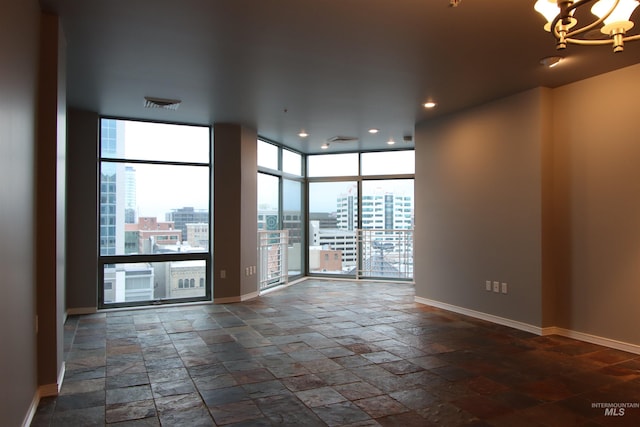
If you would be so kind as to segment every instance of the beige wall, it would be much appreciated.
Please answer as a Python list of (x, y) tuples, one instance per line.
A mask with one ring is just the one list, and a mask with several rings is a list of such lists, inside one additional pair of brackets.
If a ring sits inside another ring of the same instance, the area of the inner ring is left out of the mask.
[(38, 381), (41, 396), (56, 395), (59, 387), (58, 380), (62, 372), (63, 360), (63, 328), (65, 312), (65, 210), (66, 120), (65, 55), (66, 47), (56, 16), (43, 14), (41, 19), (40, 42), (41, 49), (40, 54), (38, 113), (38, 133), (36, 153), (36, 260), (38, 267), (36, 272), (37, 288), (38, 338)]
[[(554, 326), (602, 338), (640, 345), (640, 313), (636, 305), (640, 298), (640, 148), (636, 121), (637, 101), (640, 97), (640, 64), (556, 89), (535, 89), (428, 123), (418, 125), (416, 131), (416, 252), (416, 296), (544, 328)], [(509, 293), (504, 296), (484, 291), (485, 279), (509, 282)]]
[(35, 279), (34, 240), (34, 169), (39, 19), (39, 6), (37, 0), (25, 0), (17, 2), (4, 2), (0, 16), (0, 121), (0, 228), (4, 244), (0, 246), (0, 322), (3, 326), (0, 331), (0, 426), (18, 426), (22, 424), (36, 393)]
[[(226, 298), (236, 298), (258, 292), (257, 275), (246, 276), (246, 268), (257, 265), (257, 135), (255, 131), (233, 124), (215, 124), (213, 128), (214, 136), (214, 201), (213, 269), (214, 298), (218, 300)], [(220, 276), (224, 269), (225, 277)]]

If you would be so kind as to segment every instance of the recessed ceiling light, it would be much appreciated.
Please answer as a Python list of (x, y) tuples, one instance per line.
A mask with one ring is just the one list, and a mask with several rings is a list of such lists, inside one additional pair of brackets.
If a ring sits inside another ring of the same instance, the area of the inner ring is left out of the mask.
[(328, 143), (324, 143), (321, 145), (321, 149), (325, 150), (329, 148), (329, 144)]
[(432, 101), (428, 101), (423, 104), (424, 107), (430, 109), (436, 107), (437, 104), (436, 103)]
[(378, 130), (380, 129), (372, 128), (367, 131), (371, 134), (376, 134), (380, 131)]
[(305, 138), (309, 136), (309, 134), (303, 130), (297, 135), (300, 137)]
[(540, 62), (541, 64), (549, 68), (551, 68), (555, 67), (560, 64), (560, 62), (565, 58), (558, 56), (551, 56), (541, 59)]
[(389, 139), (387, 142), (388, 145), (394, 145), (395, 143), (396, 142), (392, 139)]

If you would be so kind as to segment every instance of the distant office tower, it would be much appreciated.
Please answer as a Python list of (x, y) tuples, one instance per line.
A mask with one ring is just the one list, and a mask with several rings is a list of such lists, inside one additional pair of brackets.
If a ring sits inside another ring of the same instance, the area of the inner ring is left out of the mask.
[[(361, 229), (409, 229), (413, 228), (413, 201), (411, 196), (380, 191), (379, 193), (363, 195), (361, 208), (362, 218)], [(356, 229), (358, 211), (357, 204), (357, 198), (352, 195), (341, 195), (337, 201), (336, 220), (337, 218), (337, 228), (344, 230), (352, 230)]]
[[(124, 206), (125, 194), (125, 166), (121, 163), (112, 163), (103, 160), (101, 164), (100, 191), (100, 255), (107, 255), (124, 254), (124, 233), (125, 211), (117, 208)], [(122, 158), (124, 154), (124, 126), (122, 122), (112, 119), (101, 119), (101, 158)]]
[(182, 207), (184, 208), (174, 209), (165, 215), (165, 220), (169, 222), (174, 222), (176, 230), (181, 230), (184, 239), (188, 235), (186, 223), (209, 223), (209, 214), (207, 209), (195, 209), (192, 207)]
[(125, 169), (125, 223), (129, 224), (133, 224), (137, 223), (137, 214), (136, 207), (137, 203), (136, 186), (136, 171), (134, 167), (130, 166), (126, 166)]

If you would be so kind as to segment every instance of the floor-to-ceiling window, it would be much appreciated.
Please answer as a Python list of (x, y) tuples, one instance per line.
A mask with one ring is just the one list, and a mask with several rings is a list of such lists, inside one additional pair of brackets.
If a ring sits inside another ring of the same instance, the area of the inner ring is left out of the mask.
[(358, 213), (358, 188), (357, 181), (347, 180), (349, 181), (309, 182), (309, 273), (352, 274), (356, 266), (356, 236)]
[(99, 251), (99, 307), (112, 307), (167, 302), (206, 300), (211, 299), (212, 289), (210, 269), (211, 255), (209, 228), (211, 223), (210, 206), (211, 181), (210, 158), (210, 128), (206, 127), (102, 118), (101, 123), (100, 150)]
[(308, 270), (310, 274), (406, 279), (412, 279), (413, 263), (412, 249), (414, 162), (414, 150), (308, 155)]
[(263, 140), (257, 140), (258, 154), (258, 229), (263, 231), (274, 230), (288, 230), (286, 257), (287, 275), (291, 278), (301, 276), (304, 272), (304, 254), (303, 250), (304, 226), (303, 192), (304, 188), (303, 157), (300, 153), (287, 149)]

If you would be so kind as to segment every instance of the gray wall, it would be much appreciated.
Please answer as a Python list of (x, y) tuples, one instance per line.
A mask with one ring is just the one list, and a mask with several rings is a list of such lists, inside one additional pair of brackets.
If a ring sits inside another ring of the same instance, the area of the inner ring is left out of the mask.
[[(416, 265), (415, 275), (417, 296), (534, 325), (542, 325), (541, 299), (542, 279), (542, 153), (544, 138), (540, 124), (543, 118), (544, 103), (547, 98), (545, 89), (536, 89), (416, 127), (416, 226)], [(508, 282), (509, 290), (506, 295), (485, 291), (485, 280)]]
[[(421, 124), (416, 127), (416, 296), (542, 327), (554, 326), (599, 337), (640, 345), (640, 311), (636, 309), (640, 296), (640, 180), (637, 102), (640, 97), (640, 64), (555, 89), (536, 89), (459, 113), (434, 122)], [(484, 291), (485, 279), (509, 282), (509, 294), (501, 295)]]
[(558, 273), (558, 326), (577, 331), (640, 345), (640, 311), (637, 306), (640, 298), (640, 143), (638, 117), (638, 100), (640, 96), (640, 64), (553, 90), (555, 164), (554, 179), (558, 193), (556, 206), (557, 228), (562, 250), (561, 257), (566, 261)]
[(0, 248), (0, 294), (0, 354), (0, 426), (20, 426), (36, 393), (36, 371), (34, 230), (34, 156), (35, 134), (39, 20), (40, 16), (38, 2), (34, 0), (25, 0), (17, 2), (3, 2), (0, 20), (0, 115), (0, 225), (2, 244)]
[(83, 311), (90, 311), (97, 307), (98, 253), (98, 216), (97, 212), (98, 188), (98, 157), (99, 117), (97, 113), (73, 109), (69, 109), (68, 113), (67, 172), (67, 290), (66, 300), (68, 308)]

